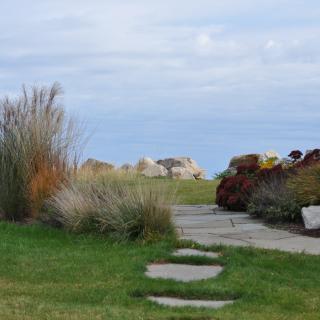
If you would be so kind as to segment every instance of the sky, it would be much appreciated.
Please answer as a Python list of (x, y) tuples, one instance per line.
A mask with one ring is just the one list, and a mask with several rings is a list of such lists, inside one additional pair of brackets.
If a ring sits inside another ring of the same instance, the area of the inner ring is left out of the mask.
[(89, 140), (84, 151), (84, 159), (90, 157), (120, 165), (124, 163), (135, 163), (142, 155), (158, 159), (175, 156), (190, 156), (208, 171), (208, 177), (226, 168), (231, 157), (238, 154), (264, 152), (271, 149), (285, 156), (293, 149), (304, 150), (319, 147), (320, 91), (320, 2), (316, 0), (270, 0), (266, 1), (240, 0), (163, 0), (159, 1), (145, 0), (0, 0), (0, 95), (16, 95), (23, 85), (50, 85), (57, 80), (64, 88), (64, 104), (68, 112), (85, 122)]

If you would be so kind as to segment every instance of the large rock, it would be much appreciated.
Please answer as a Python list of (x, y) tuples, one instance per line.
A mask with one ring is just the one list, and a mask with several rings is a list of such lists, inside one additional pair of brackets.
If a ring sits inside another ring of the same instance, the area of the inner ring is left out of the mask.
[(157, 164), (164, 166), (166, 169), (170, 171), (170, 169), (179, 167), (180, 168), (184, 168), (191, 172), (194, 178), (197, 179), (204, 179), (205, 177), (205, 170), (201, 169), (196, 162), (192, 159), (188, 157), (175, 157), (173, 158), (169, 158), (157, 161)]
[(250, 165), (257, 164), (261, 161), (267, 161), (268, 159), (275, 158), (279, 160), (281, 159), (281, 156), (275, 151), (271, 150), (261, 154), (247, 154), (236, 156), (235, 156), (231, 159), (229, 164), (229, 168), (236, 168), (241, 165)]
[(190, 180), (194, 180), (195, 178), (193, 174), (189, 169), (182, 167), (174, 167), (169, 170), (169, 175), (170, 177), (175, 179)]
[(89, 158), (89, 159), (85, 161), (82, 165), (82, 168), (90, 168), (90, 169), (95, 171), (104, 170), (112, 170), (116, 167), (114, 165), (106, 162), (100, 161), (95, 159)]
[(142, 175), (149, 177), (164, 177), (168, 175), (168, 170), (164, 167), (160, 165), (155, 163), (151, 163), (143, 170), (141, 172)]
[(148, 157), (143, 157), (145, 158), (141, 158), (136, 165), (135, 168), (138, 172), (141, 172), (148, 168), (148, 167), (153, 165), (156, 164), (155, 161)]
[(260, 155), (260, 161), (267, 161), (269, 159), (276, 159), (280, 160), (281, 158), (281, 156), (276, 151), (270, 150)]
[(134, 168), (131, 164), (127, 163), (123, 164), (120, 168), (120, 170), (127, 172), (135, 170), (134, 169)]
[(260, 158), (260, 154), (246, 154), (244, 155), (235, 156), (230, 160), (229, 167), (230, 168), (235, 168), (241, 165), (249, 165), (258, 164)]
[(320, 229), (320, 206), (308, 206), (310, 207), (306, 207), (302, 208), (302, 215), (306, 230), (307, 229)]

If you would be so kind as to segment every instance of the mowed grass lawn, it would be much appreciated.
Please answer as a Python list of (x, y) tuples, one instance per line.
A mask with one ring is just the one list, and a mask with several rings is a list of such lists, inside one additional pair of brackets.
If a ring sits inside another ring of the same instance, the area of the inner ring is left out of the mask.
[[(0, 319), (109, 319), (116, 320), (177, 319), (266, 320), (293, 319), (315, 320), (320, 318), (320, 257), (246, 248), (210, 247), (223, 254), (217, 261), (206, 258), (170, 258), (170, 254), (178, 244), (173, 239), (156, 243), (116, 243), (101, 237), (69, 234), (62, 230), (52, 229), (42, 226), (22, 226), (0, 222)], [(168, 280), (147, 279), (144, 274), (147, 262), (167, 261), (203, 264), (219, 263), (225, 266), (224, 272), (216, 279), (186, 283), (178, 283)], [(211, 299), (236, 299), (236, 303), (218, 310), (182, 308), (178, 309), (171, 309), (148, 302), (144, 297), (149, 294)]]
[(177, 204), (214, 204), (216, 195), (216, 188), (220, 181), (218, 180), (179, 180), (165, 179), (161, 179), (168, 187), (171, 191), (176, 193), (177, 199)]

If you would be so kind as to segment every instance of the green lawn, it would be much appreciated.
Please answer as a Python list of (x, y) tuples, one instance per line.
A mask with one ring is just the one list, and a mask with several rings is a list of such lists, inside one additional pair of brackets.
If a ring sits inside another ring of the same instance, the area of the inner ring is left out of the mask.
[(184, 180), (160, 179), (165, 182), (172, 191), (172, 192), (176, 192), (177, 198), (179, 204), (213, 204), (215, 200), (215, 191), (217, 186), (220, 181), (218, 180)]
[[(114, 320), (177, 319), (265, 320), (286, 319), (317, 320), (320, 314), (320, 257), (300, 254), (289, 254), (272, 251), (242, 248), (213, 247), (224, 255), (218, 261), (225, 266), (225, 271), (216, 279), (186, 283), (176, 283), (172, 281), (149, 279), (144, 276), (145, 267), (148, 262), (170, 259), (169, 255), (176, 245), (173, 241), (164, 241), (156, 243), (146, 243), (116, 244), (106, 239), (90, 236), (71, 235), (61, 230), (50, 229), (42, 226), (22, 226), (4, 223), (0, 223), (0, 319), (109, 319)], [(235, 304), (216, 311), (205, 309), (171, 309), (148, 302), (143, 297), (149, 293), (196, 298), (226, 299), (237, 298)], [(176, 262), (180, 261), (202, 264), (215, 262), (206, 258), (170, 258)]]

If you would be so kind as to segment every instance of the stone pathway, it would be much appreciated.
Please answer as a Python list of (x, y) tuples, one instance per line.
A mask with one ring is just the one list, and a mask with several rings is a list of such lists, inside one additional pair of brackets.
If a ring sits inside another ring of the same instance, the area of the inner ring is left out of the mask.
[(262, 220), (254, 218), (245, 213), (225, 211), (213, 205), (200, 205), (194, 206), (184, 205), (174, 206), (174, 217), (177, 228), (181, 238), (194, 241), (204, 245), (222, 244), (226, 245), (243, 246), (250, 246), (268, 249), (276, 249), (291, 252), (303, 252), (311, 254), (320, 254), (320, 238), (313, 238), (292, 233), (282, 230), (278, 230), (269, 228), (264, 225)]
[[(223, 269), (221, 266), (205, 265), (194, 265), (165, 263), (167, 264), (152, 264), (148, 265), (146, 275), (152, 278), (171, 279), (176, 281), (189, 282), (199, 280), (203, 280), (216, 277), (221, 273)], [(228, 304), (234, 303), (232, 301), (196, 300), (192, 300), (169, 297), (161, 297), (149, 296), (147, 299), (162, 305), (173, 307), (203, 307), (216, 309)], [(175, 256), (204, 256), (212, 258), (215, 258), (219, 256), (217, 253), (200, 251), (195, 249), (178, 249), (172, 254)]]

